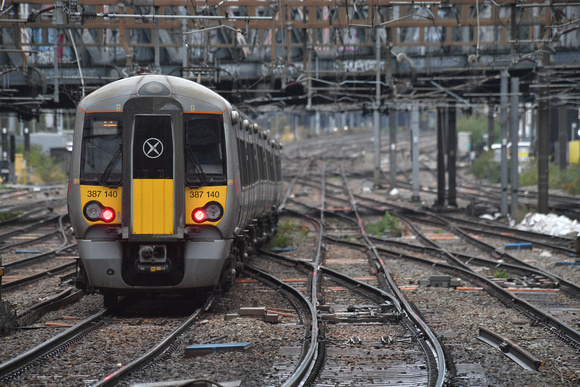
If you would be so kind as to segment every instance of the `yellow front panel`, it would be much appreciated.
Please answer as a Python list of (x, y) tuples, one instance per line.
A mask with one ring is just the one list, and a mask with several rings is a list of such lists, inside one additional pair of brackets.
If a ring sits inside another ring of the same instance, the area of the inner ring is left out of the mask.
[[(105, 207), (112, 208), (117, 214), (116, 218), (110, 224), (121, 224), (122, 187), (111, 188), (102, 186), (84, 185), (80, 186), (81, 203), (82, 209), (88, 202), (97, 201)], [(99, 224), (104, 224), (106, 223), (101, 221), (93, 222), (85, 219), (90, 225)]]
[[(227, 190), (227, 186), (216, 186), (196, 188), (185, 187), (186, 209), (185, 223), (189, 225), (195, 225), (196, 223), (192, 220), (191, 215), (194, 209), (205, 206), (209, 202), (217, 202), (221, 204), (225, 213), (226, 206)], [(222, 220), (215, 222), (208, 221), (203, 224), (216, 225)]]
[(133, 190), (132, 213), (133, 218), (132, 231), (133, 234), (174, 234), (174, 200), (173, 179), (133, 179)]

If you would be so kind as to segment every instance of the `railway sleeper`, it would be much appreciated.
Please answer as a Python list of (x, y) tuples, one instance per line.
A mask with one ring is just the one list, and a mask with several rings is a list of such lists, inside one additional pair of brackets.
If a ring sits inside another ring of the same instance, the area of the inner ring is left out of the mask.
[(372, 306), (366, 305), (356, 306), (350, 305), (346, 311), (335, 312), (330, 309), (327, 310), (332, 313), (319, 314), (319, 318), (325, 321), (339, 323), (365, 323), (388, 322), (397, 322), (401, 320), (402, 315), (391, 303), (378, 306)]
[(400, 321), (402, 317), (401, 313), (395, 312), (374, 314), (354, 312), (356, 313), (346, 312), (345, 313), (323, 314), (319, 315), (319, 318), (324, 321), (335, 323), (369, 323), (392, 322), (396, 322)]

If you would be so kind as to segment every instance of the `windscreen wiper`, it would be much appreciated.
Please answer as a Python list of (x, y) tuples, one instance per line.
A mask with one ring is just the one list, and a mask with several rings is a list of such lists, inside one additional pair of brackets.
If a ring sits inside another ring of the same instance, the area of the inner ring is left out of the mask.
[(194, 172), (197, 174), (198, 182), (194, 183), (190, 179), (186, 177), (186, 183), (188, 187), (194, 188), (198, 188), (204, 186), (208, 183), (208, 179), (199, 162), (196, 158), (192, 150), (190, 145), (186, 145), (185, 147), (187, 155), (190, 160), (193, 164), (194, 168)]
[(122, 176), (115, 180), (109, 181), (109, 177), (114, 168), (122, 157), (122, 144), (119, 144), (119, 147), (115, 154), (106, 167), (100, 175), (98, 179), (99, 184), (111, 188), (115, 188), (120, 186), (122, 182)]

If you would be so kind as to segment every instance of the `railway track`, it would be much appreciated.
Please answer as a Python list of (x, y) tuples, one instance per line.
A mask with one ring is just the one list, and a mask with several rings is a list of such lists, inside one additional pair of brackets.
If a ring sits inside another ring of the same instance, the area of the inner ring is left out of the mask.
[[(457, 286), (449, 287), (449, 278), (457, 279), (465, 290), (454, 291), (444, 297), (457, 296), (457, 309), (465, 313), (463, 304), (483, 301), (486, 306), (476, 314), (494, 316), (497, 320), (473, 318), (482, 324), (482, 332), (486, 332), (485, 326), (502, 327), (499, 331), (507, 337), (520, 337), (528, 348), (537, 348), (539, 343), (543, 343), (541, 353), (549, 358), (559, 358), (560, 355), (550, 354), (546, 348), (556, 351), (560, 339), (569, 346), (562, 357), (574, 362), (577, 349), (577, 334), (576, 330), (578, 306), (575, 295), (578, 278), (563, 278), (554, 272), (554, 261), (567, 259), (573, 252), (570, 248), (572, 241), (566, 238), (557, 238), (510, 230), (498, 224), (498, 230), (491, 230), (490, 222), (462, 221), (452, 212), (423, 222), (416, 233), (436, 243), (428, 247), (419, 237), (408, 232), (401, 238), (386, 236), (371, 239), (390, 269), (395, 273), (397, 283), (405, 294), (434, 328), (437, 336), (444, 342), (453, 342), (444, 349), (449, 355), (449, 378), (456, 383), (477, 383), (491, 379), (500, 380), (486, 374), (485, 369), (477, 370), (476, 362), (469, 364), (456, 364), (456, 356), (466, 360), (477, 355), (469, 352), (475, 347), (470, 339), (468, 352), (455, 347), (455, 335), (446, 330), (444, 325), (430, 318), (435, 313), (446, 318), (440, 321), (458, 320), (451, 311), (447, 311), (436, 298), (443, 291), (455, 290)], [(335, 168), (335, 176), (325, 182), (326, 188), (316, 185), (319, 173), (312, 172), (315, 162), (310, 162), (311, 173), (292, 176), (293, 196), (286, 206), (314, 217), (334, 219), (326, 223), (333, 242), (340, 243), (353, 243), (352, 231), (356, 229), (358, 221), (353, 219), (356, 211), (352, 199), (339, 192), (345, 184), (339, 178), (339, 168)], [(396, 201), (378, 200), (373, 190), (365, 190), (361, 175), (353, 174), (360, 179), (349, 179), (348, 184), (361, 189), (354, 197), (365, 220), (370, 223), (380, 218), (387, 210), (402, 218), (413, 213), (408, 205), (404, 206)], [(486, 290), (504, 279), (499, 279), (483, 285), (480, 279), (471, 276), (470, 272), (482, 273), (492, 277), (496, 271), (507, 274), (509, 281), (505, 280), (499, 287), (509, 292), (507, 296), (487, 295)], [(542, 265), (537, 262), (528, 262), (529, 258), (538, 256), (547, 251), (552, 255), (551, 264)], [(524, 250), (507, 251), (507, 244), (530, 243), (534, 246), (532, 252)], [(420, 210), (408, 221), (414, 223), (433, 215)], [(495, 310), (505, 310), (505, 304), (511, 308), (506, 324)], [(564, 367), (564, 379), (577, 380), (571, 367)], [(536, 316), (519, 305), (529, 304), (541, 311)], [(356, 237), (356, 247), (363, 249), (369, 249), (362, 237)], [(457, 326), (459, 332), (466, 331), (459, 320), (448, 325)], [(407, 274), (399, 270), (400, 265), (406, 267), (410, 273), (424, 272), (429, 274)], [(537, 330), (538, 322), (552, 321), (545, 328)], [(424, 302), (430, 301), (443, 308), (440, 312)], [(460, 262), (449, 264), (449, 255), (454, 256)], [(327, 211), (320, 215), (321, 203), (327, 204)], [(545, 360), (541, 367), (558, 367)], [(447, 280), (447, 285), (436, 283), (439, 277)], [(318, 165), (321, 170), (328, 160), (319, 160)], [(509, 379), (509, 371), (496, 378)], [(457, 268), (467, 264), (466, 273)], [(545, 332), (557, 332), (551, 337), (546, 337)], [(473, 337), (477, 339), (479, 326), (470, 328), (478, 332)], [(514, 294), (519, 298), (514, 309)], [(511, 281), (518, 283), (512, 289)], [(569, 333), (562, 334), (558, 327)], [(420, 292), (422, 297), (413, 297)], [(429, 277), (434, 278), (431, 286)]]
[[(363, 152), (368, 143), (362, 138), (353, 145), (343, 138), (330, 155), (320, 143), (288, 153), (285, 209), (280, 218), (280, 229), (289, 235), (290, 246), (264, 251), (253, 257), (230, 291), (220, 295), (196, 317), (175, 312), (186, 305), (191, 308), (192, 296), (176, 303), (148, 297), (119, 312), (110, 312), (82, 339), (17, 373), (0, 371), (1, 384), (98, 385), (134, 384), (146, 381), (182, 381), (212, 384), (240, 381), (248, 385), (365, 385), (374, 384), (421, 385), (573, 385), (580, 382), (578, 354), (579, 303), (577, 285), (580, 281), (574, 267), (556, 265), (575, 256), (570, 239), (513, 230), (501, 223), (472, 218), (455, 208), (435, 213), (419, 203), (405, 202), (408, 191), (401, 185), (402, 196), (390, 197), (388, 191), (368, 183), (368, 158)], [(101, 296), (77, 294), (71, 287), (66, 273), (55, 275), (50, 270), (44, 280), (53, 290), (41, 297), (49, 305), (79, 297), (59, 310), (20, 310), (21, 328), (1, 341), (0, 368), (11, 360), (100, 312)], [(405, 225), (401, 236), (388, 232), (370, 236), (367, 227), (383, 218), (386, 211), (395, 216)], [(45, 233), (48, 222), (34, 229), (27, 217), (2, 226), (6, 237)], [(241, 352), (220, 352), (192, 358), (185, 354), (188, 347), (218, 347), (251, 342), (250, 348)], [(4, 291), (6, 299), (21, 289), (24, 297), (26, 286)], [(14, 245), (5, 251), (20, 249), (33, 250), (34, 245)], [(274, 321), (266, 321), (261, 313), (276, 316)], [(507, 245), (532, 246), (513, 250)], [(22, 231), (8, 231), (17, 224)], [(93, 353), (91, 360), (83, 352)]]
[[(76, 270), (76, 244), (70, 241), (66, 231), (67, 225), (62, 214), (55, 214), (11, 231), (6, 232), (0, 236), (2, 243), (0, 249), (4, 274), (2, 278), (2, 287), (3, 299), (11, 303), (20, 322), (31, 320), (25, 317), (38, 303), (59, 294), (62, 290), (62, 285), (65, 280), (70, 284), (74, 284), (74, 274)], [(33, 314), (38, 316), (38, 311)]]
[(9, 189), (4, 191), (0, 191), (0, 229), (4, 226), (9, 225), (16, 222), (20, 223), (28, 221), (34, 222), (46, 217), (49, 217), (51, 213), (61, 211), (66, 212), (66, 205), (65, 200), (66, 192), (64, 186), (58, 186), (54, 187), (47, 187), (35, 189)]
[[(507, 247), (514, 244), (504, 244), (502, 249), (502, 240), (514, 241), (514, 234), (506, 231), (493, 233), (482, 228), (468, 228), (432, 213), (421, 212), (393, 206), (392, 210), (403, 218), (406, 224), (424, 244), (437, 248), (449, 263), (470, 268), (485, 262), (472, 257), (455, 262), (454, 253), (459, 250), (453, 247), (459, 244), (463, 247), (466, 242), (480, 250), (484, 256), (489, 257), (490, 261), (485, 263), (488, 267), (495, 264), (495, 270), (502, 270), (501, 274), (505, 274), (510, 281), (503, 282), (513, 284), (512, 291), (518, 294), (521, 305), (526, 305), (524, 299), (538, 305), (551, 305), (549, 310), (568, 311), (573, 315), (567, 317), (574, 325), (576, 321), (575, 313), (580, 306), (580, 288), (576, 283), (559, 277), (534, 266), (526, 260), (520, 259), (508, 251)], [(564, 336), (563, 340), (578, 350), (580, 334), (577, 330), (568, 326), (550, 313), (545, 313), (537, 308), (530, 308), (523, 306), (534, 318), (546, 320), (556, 330), (562, 329), (555, 335)], [(566, 256), (572, 254), (572, 250), (552, 243), (545, 243), (539, 242), (536, 247), (558, 252)], [(534, 234), (529, 232), (526, 243), (516, 244), (518, 248), (531, 248)], [(563, 290), (568, 297), (564, 298), (553, 297), (548, 291), (549, 287), (555, 291)], [(520, 276), (519, 281), (514, 279), (516, 274)], [(514, 264), (509, 267), (505, 262)], [(520, 255), (525, 255), (527, 251), (523, 251)], [(562, 241), (561, 237), (558, 242)]]
[[(314, 383), (352, 383), (362, 385), (389, 380), (411, 385), (442, 385), (445, 373), (445, 364), (443, 352), (438, 342), (398, 290), (385, 267), (380, 266), (380, 259), (369, 243), (369, 250), (375, 255), (371, 259), (366, 252), (359, 253), (358, 257), (340, 262), (341, 253), (334, 253), (329, 244), (323, 249), (312, 247), (312, 259), (296, 261), (311, 266), (310, 280), (304, 289), (321, 309), (332, 313), (320, 313), (325, 324), (320, 334), (329, 338), (325, 343), (327, 358), (324, 368)], [(326, 179), (334, 179), (327, 170), (328, 164), (324, 162), (320, 169), (320, 183), (319, 192), (308, 196), (309, 200), (319, 203), (319, 212), (313, 211), (312, 216), (317, 215), (318, 232), (320, 241), (328, 235), (361, 235), (361, 217), (343, 220), (339, 214), (325, 208), (336, 208), (340, 203), (333, 203), (326, 195)], [(349, 275), (342, 274), (342, 270), (359, 273), (358, 276), (372, 282), (376, 287), (357, 280)], [(296, 193), (293, 199), (288, 201), (287, 207), (299, 205)], [(341, 268), (340, 272), (326, 267), (326, 262)], [(352, 304), (345, 304), (336, 300), (350, 300)], [(371, 361), (377, 357), (386, 362)], [(345, 332), (351, 332), (350, 337), (344, 337)], [(359, 367), (350, 367), (349, 364), (359, 364)], [(365, 297), (355, 293), (359, 289)], [(362, 356), (366, 348), (368, 357)], [(298, 180), (294, 179), (292, 185), (297, 185)], [(367, 340), (361, 340), (360, 336), (366, 336)], [(384, 333), (393, 331), (393, 336)], [(345, 354), (354, 352), (352, 357)], [(396, 349), (394, 342), (400, 343)], [(338, 246), (339, 251), (345, 247)], [(328, 300), (327, 306), (323, 300)]]
[[(176, 375), (190, 383), (212, 380), (216, 385), (231, 380), (242, 380), (251, 385), (266, 384), (296, 386), (307, 376), (315, 358), (314, 354), (317, 348), (317, 336), (311, 332), (315, 328), (312, 305), (299, 292), (279, 279), (251, 266), (246, 266), (243, 277), (237, 280), (232, 291), (208, 301), (196, 323), (177, 329), (159, 344), (124, 367), (100, 380), (96, 385), (103, 386), (114, 385), (122, 380), (127, 383), (149, 380), (168, 380), (168, 373)], [(239, 303), (248, 298), (267, 303), (267, 307), (240, 307)], [(271, 371), (261, 379), (261, 361), (271, 365)], [(235, 351), (235, 344), (242, 342), (252, 348), (241, 353)], [(224, 347), (223, 355), (205, 356), (209, 352), (220, 353)], [(191, 355), (183, 357), (184, 347), (186, 353), (190, 347)], [(194, 348), (187, 346), (194, 343)]]
[[(257, 359), (269, 359), (281, 371), (270, 376), (274, 385), (296, 385), (307, 375), (317, 344), (317, 336), (311, 334), (312, 309), (309, 302), (301, 297), (298, 292), (277, 279), (250, 267), (246, 267), (246, 277), (238, 280), (233, 291), (218, 298), (214, 296), (197, 298), (206, 301), (205, 306), (197, 309), (189, 316), (182, 318), (183, 311), (191, 307), (191, 297), (153, 299), (149, 297), (123, 300), (119, 310), (97, 310), (90, 316), (80, 317), (78, 310), (87, 312), (99, 305), (98, 296), (85, 297), (61, 311), (54, 311), (42, 316), (41, 320), (12, 336), (4, 342), (0, 367), (0, 383), (12, 384), (95, 385), (113, 385), (126, 380), (143, 380), (139, 372), (145, 372), (147, 381), (160, 370), (162, 381), (167, 379), (167, 367), (173, 368), (178, 375), (190, 375), (195, 379), (216, 379), (212, 371), (230, 364), (228, 373), (220, 373), (226, 377), (258, 381), (257, 374), (249, 377), (248, 363), (259, 369), (263, 366)], [(189, 345), (198, 342), (218, 345), (235, 340), (234, 335), (252, 343), (253, 349), (247, 354), (248, 360), (231, 367), (231, 359), (239, 359), (237, 352), (224, 354), (225, 360), (216, 362), (214, 357), (207, 360), (183, 356)], [(262, 302), (268, 306), (270, 318), (284, 316), (271, 322), (257, 315), (244, 316), (239, 303), (247, 302), (247, 309), (252, 309), (262, 292)], [(13, 347), (14, 341), (38, 344), (19, 355), (6, 359), (6, 351)], [(70, 328), (66, 327), (79, 320), (83, 320)], [(284, 348), (293, 349), (283, 356)], [(42, 332), (41, 341), (35, 336)], [(52, 335), (47, 330), (57, 330)], [(264, 337), (265, 330), (271, 332)]]

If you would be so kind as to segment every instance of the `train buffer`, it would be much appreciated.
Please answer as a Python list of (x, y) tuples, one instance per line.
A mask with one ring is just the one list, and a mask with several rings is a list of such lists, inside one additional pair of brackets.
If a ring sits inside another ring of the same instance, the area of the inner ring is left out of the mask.
[(505, 247), (506, 250), (516, 250), (532, 249), (532, 243), (530, 242), (521, 242), (523, 243), (518, 243), (506, 244)]

